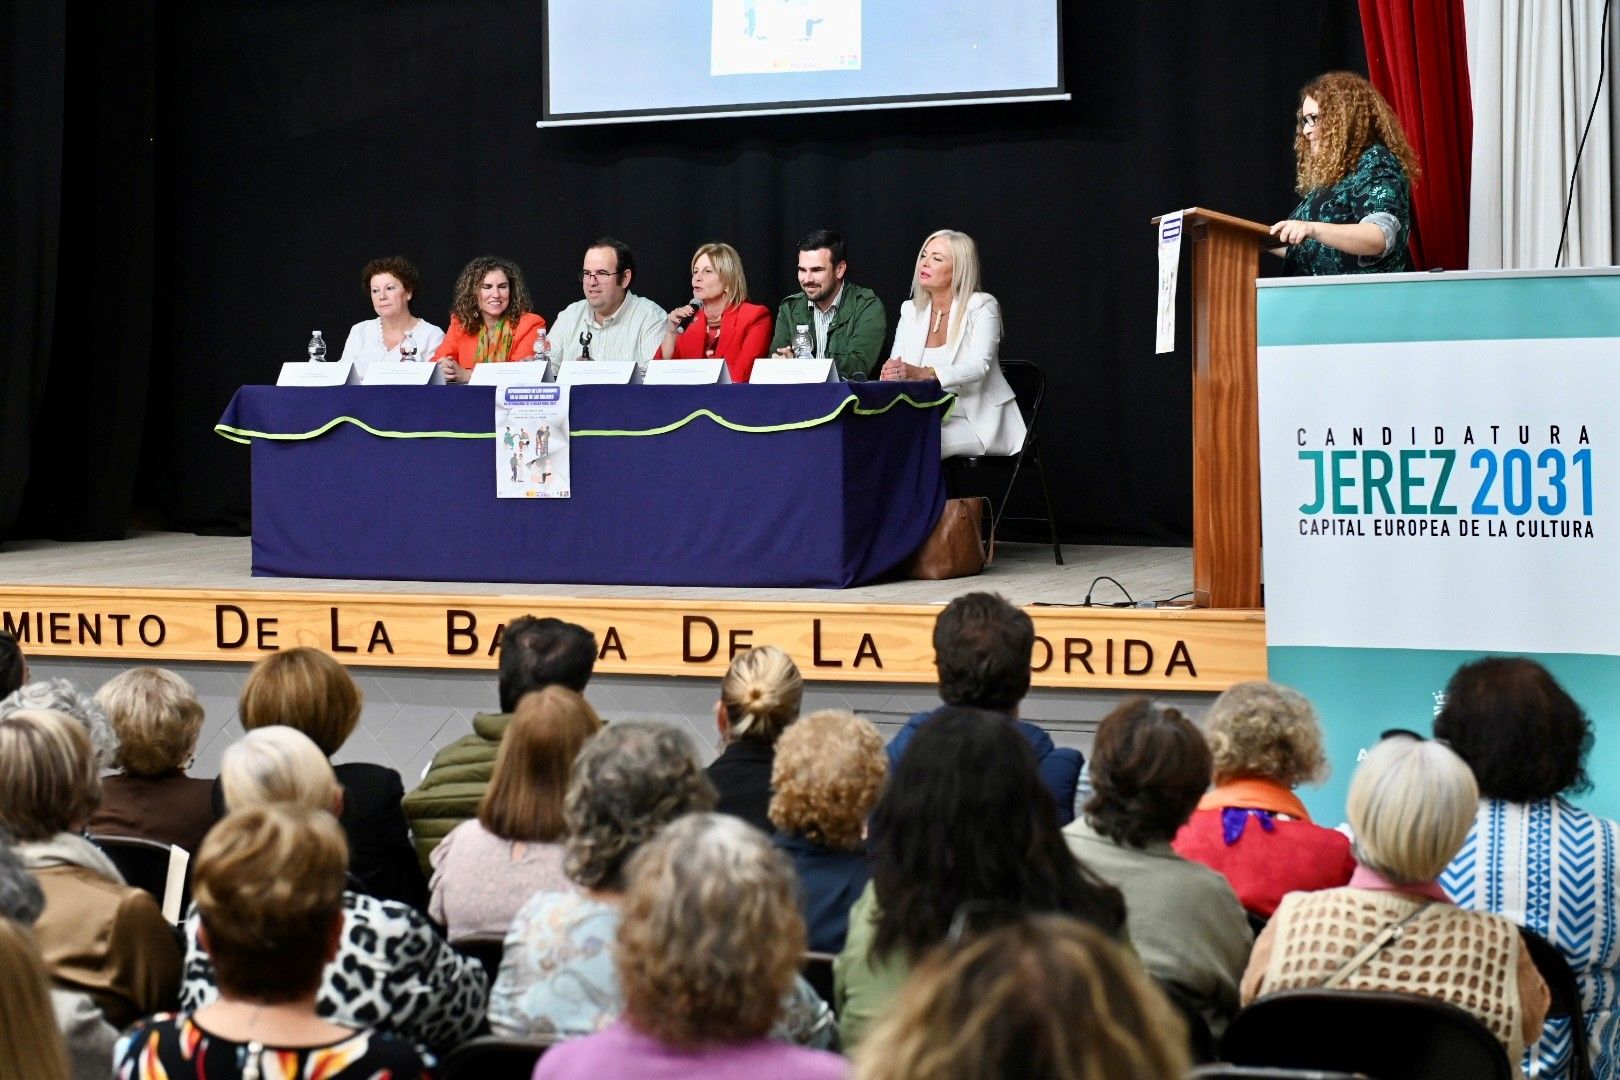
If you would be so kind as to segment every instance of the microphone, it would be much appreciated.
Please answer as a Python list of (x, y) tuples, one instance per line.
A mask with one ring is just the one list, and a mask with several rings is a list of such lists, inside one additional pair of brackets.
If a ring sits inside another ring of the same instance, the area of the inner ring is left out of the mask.
[(696, 316), (703, 306), (703, 301), (695, 296), (690, 303), (691, 313), (678, 320), (676, 326), (676, 333), (684, 332)]

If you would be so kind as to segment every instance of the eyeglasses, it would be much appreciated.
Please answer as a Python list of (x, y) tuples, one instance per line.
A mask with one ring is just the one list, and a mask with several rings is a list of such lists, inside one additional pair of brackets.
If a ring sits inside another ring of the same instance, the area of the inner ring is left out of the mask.
[(1319, 123), (1320, 117), (1318, 113), (1300, 113), (1298, 119), (1302, 130), (1313, 127)]
[(605, 282), (618, 276), (620, 271), (594, 270), (582, 270), (580, 273), (580, 279), (582, 283), (588, 282), (593, 279), (599, 282)]

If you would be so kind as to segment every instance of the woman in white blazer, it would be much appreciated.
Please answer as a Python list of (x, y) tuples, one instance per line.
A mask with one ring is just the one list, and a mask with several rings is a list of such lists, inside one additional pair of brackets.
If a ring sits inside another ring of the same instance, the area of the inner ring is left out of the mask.
[(956, 230), (940, 230), (927, 237), (917, 260), (911, 301), (901, 304), (892, 358), (884, 363), (880, 377), (886, 380), (935, 380), (958, 396), (955, 407), (941, 427), (942, 457), (1015, 454), (1023, 444), (1026, 429), (1013, 394), (1000, 369), (998, 355), (1002, 331), (999, 304), (992, 295), (977, 291), (980, 278), (978, 253), (972, 238)]

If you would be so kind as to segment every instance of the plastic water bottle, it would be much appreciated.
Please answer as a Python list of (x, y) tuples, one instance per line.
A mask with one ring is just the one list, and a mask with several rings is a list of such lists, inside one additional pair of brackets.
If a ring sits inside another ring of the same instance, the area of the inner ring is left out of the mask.
[(412, 362), (418, 359), (418, 350), (411, 333), (407, 332), (402, 338), (399, 348), (399, 354), (401, 362)]
[(807, 324), (798, 324), (795, 329), (792, 340), (792, 349), (795, 359), (814, 359), (814, 348)]
[(534, 352), (534, 359), (545, 362), (549, 367), (552, 357), (552, 345), (543, 327), (537, 333)]
[(325, 362), (327, 358), (327, 347), (321, 331), (315, 330), (307, 346), (307, 350), (310, 362)]

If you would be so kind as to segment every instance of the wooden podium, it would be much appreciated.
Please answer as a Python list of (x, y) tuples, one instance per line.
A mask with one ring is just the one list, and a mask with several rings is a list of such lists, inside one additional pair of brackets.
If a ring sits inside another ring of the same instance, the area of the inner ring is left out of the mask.
[(1260, 492), (1258, 441), (1256, 281), (1261, 250), (1277, 246), (1266, 225), (1196, 207), (1184, 211), (1183, 235), (1192, 245), (1193, 475), (1193, 594), (1196, 607), (1257, 608), (1262, 606)]

